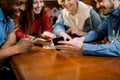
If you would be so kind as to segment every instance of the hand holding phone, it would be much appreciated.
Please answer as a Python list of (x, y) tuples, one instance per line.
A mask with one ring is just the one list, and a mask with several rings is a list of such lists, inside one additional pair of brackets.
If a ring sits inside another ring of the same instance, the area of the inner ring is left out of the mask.
[(58, 41), (64, 41), (64, 38), (62, 37), (56, 37), (58, 38), (54, 38), (52, 39), (55, 46), (58, 45), (59, 45)]
[[(64, 38), (62, 37), (56, 37), (58, 38), (54, 38), (52, 39), (55, 46), (57, 45), (61, 45), (57, 42), (60, 41), (64, 41)], [(58, 51), (61, 49), (56, 49)]]

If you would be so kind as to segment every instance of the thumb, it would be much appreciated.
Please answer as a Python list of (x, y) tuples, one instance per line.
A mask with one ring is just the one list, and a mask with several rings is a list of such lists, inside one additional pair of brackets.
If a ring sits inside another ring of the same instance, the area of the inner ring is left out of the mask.
[(86, 37), (81, 37), (81, 41), (84, 42), (85, 38)]

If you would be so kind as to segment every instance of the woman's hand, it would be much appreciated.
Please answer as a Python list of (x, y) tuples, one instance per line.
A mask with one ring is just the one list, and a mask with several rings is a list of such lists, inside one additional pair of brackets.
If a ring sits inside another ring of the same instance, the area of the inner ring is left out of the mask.
[(52, 44), (52, 41), (50, 40), (48, 40), (40, 38), (37, 38), (34, 40), (34, 44), (37, 44), (43, 46)]
[(50, 32), (42, 32), (44, 33), (40, 35), (45, 39), (51, 39), (56, 38), (55, 34), (54, 34)]
[(87, 33), (82, 30), (80, 30), (76, 27), (72, 27), (70, 28), (66, 31), (68, 34), (76, 34), (78, 36), (83, 36)]

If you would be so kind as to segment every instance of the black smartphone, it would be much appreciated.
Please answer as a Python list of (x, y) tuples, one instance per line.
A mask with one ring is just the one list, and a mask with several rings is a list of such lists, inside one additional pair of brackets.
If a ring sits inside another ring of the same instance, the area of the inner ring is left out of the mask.
[[(60, 41), (64, 41), (64, 38), (62, 37), (58, 37), (53, 39), (52, 40), (55, 46), (57, 45), (61, 45), (57, 42)], [(56, 49), (58, 51), (61, 49)]]
[(64, 38), (62, 37), (56, 37), (58, 38), (53, 38), (53, 41), (54, 45), (59, 45), (58, 41), (64, 41)]

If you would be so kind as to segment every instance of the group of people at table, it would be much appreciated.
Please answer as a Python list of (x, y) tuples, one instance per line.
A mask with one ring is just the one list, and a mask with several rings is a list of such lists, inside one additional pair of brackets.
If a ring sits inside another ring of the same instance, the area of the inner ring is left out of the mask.
[[(60, 13), (56, 22), (53, 26), (52, 24), (51, 26), (48, 11), (44, 8), (44, 4), (43, 0), (0, 0), (0, 61), (1, 61), (13, 55), (25, 53), (31, 50), (32, 46), (39, 40), (41, 40), (42, 37), (44, 41), (45, 40), (51, 40), (54, 38), (58, 37), (63, 36), (64, 40), (65, 41), (59, 41), (58, 43), (63, 45), (59, 45), (55, 46), (56, 49), (60, 49), (61, 52), (65, 52), (74, 51), (78, 52), (81, 54), (86, 55), (107, 56), (120, 56), (120, 27), (120, 23), (119, 25), (120, 19), (120, 0), (95, 0), (96, 4), (96, 7), (101, 10), (104, 15), (106, 15), (105, 19), (102, 21), (98, 14), (91, 6), (84, 3), (78, 0), (57, 0), (59, 5), (60, 5), (64, 8), (63, 9)], [(99, 40), (99, 41), (104, 39), (104, 37), (108, 37), (108, 41), (107, 44), (99, 44), (93, 45), (95, 44), (89, 44), (88, 42), (96, 41)]]

